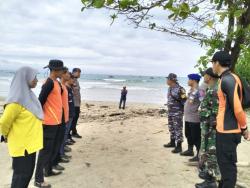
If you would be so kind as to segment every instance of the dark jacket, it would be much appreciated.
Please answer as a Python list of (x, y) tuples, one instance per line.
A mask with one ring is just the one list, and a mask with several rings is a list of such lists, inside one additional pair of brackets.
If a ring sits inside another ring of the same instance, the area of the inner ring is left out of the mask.
[(67, 86), (68, 94), (69, 108), (69, 118), (73, 118), (75, 115), (75, 109), (74, 100), (74, 96), (73, 89)]

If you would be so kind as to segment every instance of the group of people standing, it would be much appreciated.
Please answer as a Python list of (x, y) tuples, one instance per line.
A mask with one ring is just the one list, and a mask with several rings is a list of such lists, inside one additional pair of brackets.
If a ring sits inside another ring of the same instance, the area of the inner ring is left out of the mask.
[[(199, 177), (205, 181), (194, 186), (197, 188), (234, 188), (237, 180), (237, 169), (236, 165), (237, 159), (237, 147), (240, 142), (242, 136), (248, 141), (250, 137), (247, 127), (246, 115), (242, 106), (243, 90), (241, 81), (238, 76), (230, 71), (232, 61), (230, 54), (224, 51), (220, 51), (215, 53), (211, 61), (213, 66), (202, 73), (202, 76), (198, 74), (192, 74), (188, 75), (189, 80), (188, 83), (190, 90), (187, 96), (185, 89), (179, 85), (176, 74), (172, 73), (167, 77), (167, 85), (169, 86), (168, 95), (168, 121), (170, 136), (170, 142), (163, 146), (167, 148), (174, 148), (171, 153), (180, 153), (181, 156), (189, 156), (194, 158), (189, 159), (190, 162), (198, 162), (199, 170)], [(185, 122), (185, 135), (187, 139), (188, 147), (186, 151), (182, 152), (183, 132), (183, 118)], [(199, 84), (203, 75), (204, 81), (203, 85), (207, 87), (205, 90)], [(194, 152), (194, 146), (196, 149), (196, 155)]]
[[(168, 120), (170, 135), (170, 142), (163, 146), (167, 148), (173, 148), (173, 153), (192, 157), (189, 162), (198, 162), (199, 166), (199, 177), (205, 181), (194, 186), (197, 188), (234, 188), (237, 180), (237, 147), (240, 142), (242, 135), (246, 140), (250, 140), (250, 135), (247, 129), (247, 124), (246, 115), (242, 106), (243, 91), (242, 84), (238, 76), (230, 71), (231, 63), (231, 57), (229, 53), (222, 51), (215, 53), (212, 60), (213, 68), (209, 68), (203, 72), (202, 76), (198, 74), (190, 74), (188, 83), (190, 90), (187, 95), (185, 89), (179, 85), (177, 75), (171, 73), (167, 78), (167, 83), (169, 87), (168, 94)], [(76, 127), (80, 112), (81, 98), (79, 80), (82, 71), (78, 68), (74, 68), (71, 74), (61, 60), (51, 60), (46, 68), (50, 70), (50, 74), (43, 85), (38, 99), (31, 89), (36, 87), (38, 81), (37, 76), (38, 72), (32, 68), (28, 67), (22, 67), (16, 73), (12, 81), (9, 93), (4, 108), (4, 112), (0, 120), (0, 132), (2, 136), (1, 140), (7, 142), (10, 155), (13, 159), (13, 175), (11, 188), (27, 188), (33, 175), (36, 166), (34, 186), (42, 188), (51, 188), (50, 184), (44, 181), (44, 177), (60, 175), (65, 168), (59, 164), (70, 162), (71, 157), (65, 153), (72, 151), (69, 146), (76, 142), (71, 138), (82, 138), (77, 132)], [(125, 109), (127, 90), (125, 86), (121, 92), (121, 98), (119, 108)], [(186, 151), (182, 151), (183, 135), (183, 118), (185, 122), (185, 135), (187, 139), (188, 147)], [(203, 75), (205, 84), (208, 88), (202, 88), (199, 84)], [(36, 165), (36, 153), (39, 152)], [(196, 150), (194, 154), (194, 146)]]
[[(11, 188), (27, 188), (33, 175), (36, 166), (35, 177), (35, 181), (34, 186), (42, 188), (48, 188), (52, 187), (49, 183), (45, 182), (44, 177), (60, 175), (65, 168), (59, 164), (70, 162), (71, 156), (65, 153), (70, 152), (72, 148), (68, 147), (76, 142), (72, 138), (82, 138), (77, 132), (76, 127), (80, 112), (81, 99), (80, 88), (78, 80), (81, 74), (81, 70), (75, 67), (71, 73), (61, 60), (50, 60), (49, 65), (45, 67), (51, 72), (43, 85), (38, 99), (31, 89), (36, 87), (38, 81), (37, 76), (38, 72), (30, 67), (22, 67), (16, 73), (12, 81), (8, 97), (4, 107), (4, 112), (0, 120), (0, 132), (2, 135), (2, 140), (8, 143), (9, 152), (13, 160), (12, 166), (13, 170), (13, 174)], [(39, 150), (38, 158), (36, 164), (36, 154)]]

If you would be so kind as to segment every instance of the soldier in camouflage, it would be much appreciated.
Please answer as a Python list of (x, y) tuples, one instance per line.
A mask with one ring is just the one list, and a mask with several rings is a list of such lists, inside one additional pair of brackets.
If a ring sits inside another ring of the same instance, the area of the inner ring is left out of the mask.
[(201, 138), (202, 136), (201, 144), (199, 164), (199, 177), (205, 180), (205, 181), (199, 184), (195, 184), (196, 188), (216, 188), (217, 186), (216, 181), (220, 181), (220, 173), (217, 161), (216, 152), (216, 119), (218, 111), (218, 98), (217, 94), (218, 86), (218, 81), (219, 75), (214, 74), (212, 68), (208, 68), (204, 73), (204, 82), (208, 84), (208, 88), (204, 99), (201, 104), (200, 108), (201, 130)]
[(168, 100), (167, 104), (168, 108), (168, 123), (170, 135), (170, 141), (169, 143), (164, 145), (164, 147), (169, 148), (176, 148), (171, 152), (175, 153), (179, 153), (182, 152), (183, 132), (183, 118), (184, 104), (186, 100), (186, 92), (184, 88), (179, 85), (176, 74), (171, 73), (167, 78), (167, 85), (169, 86), (168, 93)]

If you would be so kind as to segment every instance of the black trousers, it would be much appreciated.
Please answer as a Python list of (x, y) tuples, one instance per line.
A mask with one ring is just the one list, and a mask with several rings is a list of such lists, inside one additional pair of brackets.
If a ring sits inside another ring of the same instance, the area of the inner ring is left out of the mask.
[(72, 134), (77, 134), (77, 129), (76, 128), (80, 113), (80, 107), (75, 107), (75, 115), (72, 122), (71, 129)]
[(25, 156), (21, 157), (13, 157), (13, 162), (12, 164), (14, 172), (13, 173), (11, 188), (28, 188), (28, 186), (33, 175), (34, 170), (35, 166), (36, 158), (36, 153), (28, 154), (25, 150)]
[(60, 127), (59, 125), (58, 133), (56, 137), (55, 145), (55, 149), (52, 156), (51, 163), (48, 169), (48, 173), (50, 173), (52, 171), (52, 167), (57, 165), (59, 163), (60, 159), (60, 150), (62, 145), (64, 141), (64, 137), (66, 129), (66, 126), (64, 122)]
[(39, 183), (45, 182), (44, 181), (44, 171), (46, 167), (47, 171), (49, 167), (50, 169), (51, 164), (51, 160), (54, 152), (56, 143), (56, 139), (58, 132), (58, 130), (59, 126), (43, 126), (44, 148), (39, 152), (36, 170), (35, 177), (35, 181)]
[[(121, 98), (120, 101), (119, 107), (121, 110), (121, 106), (124, 110), (126, 106), (126, 98)], [(123, 108), (122, 106), (123, 104)]]
[(236, 167), (237, 159), (237, 147), (238, 145), (241, 141), (241, 134), (227, 134), (217, 133), (216, 136), (216, 145), (217, 159), (221, 174), (221, 188), (234, 188), (236, 184), (237, 180), (237, 165)]
[(189, 147), (190, 146), (195, 146), (197, 150), (197, 152), (199, 152), (201, 143), (201, 132), (200, 123), (186, 122), (185, 123), (185, 135), (187, 139)]

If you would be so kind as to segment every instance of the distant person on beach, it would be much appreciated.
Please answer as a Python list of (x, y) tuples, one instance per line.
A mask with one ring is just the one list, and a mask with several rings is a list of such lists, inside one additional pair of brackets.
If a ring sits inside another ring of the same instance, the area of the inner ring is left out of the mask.
[(126, 88), (126, 87), (125, 85), (121, 91), (121, 96), (119, 105), (119, 109), (123, 108), (124, 110), (126, 106), (126, 101), (128, 92)]
[(237, 178), (237, 147), (241, 140), (242, 135), (246, 140), (250, 140), (249, 133), (247, 127), (247, 118), (246, 114), (243, 109), (242, 104), (242, 84), (238, 76), (231, 72), (230, 68), (232, 64), (232, 57), (228, 52), (220, 51), (215, 53), (212, 59), (213, 67), (213, 71), (220, 76), (220, 81), (218, 90), (219, 104), (219, 110), (217, 118), (217, 123), (216, 146), (217, 158), (220, 169), (221, 175), (221, 181), (219, 187), (224, 188), (234, 188), (236, 184)]
[(80, 85), (78, 79), (80, 79), (81, 75), (81, 69), (79, 68), (74, 68), (72, 74), (74, 75), (75, 79), (75, 83), (73, 88), (74, 96), (75, 113), (75, 115), (72, 122), (71, 130), (72, 134), (71, 132), (72, 137), (77, 138), (81, 138), (83, 137), (79, 135), (77, 131), (77, 123), (80, 115), (81, 99), (81, 90)]
[(169, 86), (167, 98), (168, 98), (167, 104), (168, 110), (168, 124), (170, 135), (170, 141), (169, 143), (164, 145), (164, 147), (169, 148), (176, 148), (171, 152), (175, 153), (179, 153), (182, 152), (183, 132), (183, 120), (184, 104), (186, 100), (186, 93), (185, 89), (181, 86), (180, 86), (178, 82), (177, 75), (173, 73), (170, 73), (167, 78), (167, 85)]
[(203, 74), (204, 78), (204, 82), (208, 85), (205, 96), (200, 106), (201, 133), (201, 145), (199, 161), (199, 177), (205, 180), (204, 182), (194, 185), (198, 188), (217, 188), (216, 182), (220, 180), (220, 173), (217, 161), (216, 152), (216, 119), (218, 112), (218, 94), (217, 96), (218, 88), (218, 82), (219, 76), (213, 72), (213, 68), (208, 68)]
[(197, 74), (189, 74), (188, 77), (189, 78), (188, 85), (190, 86), (190, 90), (188, 94), (188, 98), (185, 104), (184, 109), (185, 129), (185, 135), (187, 139), (188, 143), (188, 149), (184, 152), (181, 153), (182, 156), (194, 156), (193, 148), (195, 145), (197, 152), (197, 153), (194, 158), (193, 158), (188, 161), (193, 162), (197, 162), (198, 160), (198, 156), (200, 148), (201, 140), (201, 135), (200, 120), (199, 111), (198, 111), (200, 104), (199, 81), (200, 83), (201, 76)]
[(38, 81), (36, 77), (37, 71), (29, 67), (22, 67), (16, 72), (11, 84), (8, 96), (4, 106), (4, 112), (0, 120), (0, 134), (2, 134), (5, 140), (8, 144), (9, 153), (13, 160), (12, 166), (14, 171), (12, 179), (11, 188), (28, 188), (31, 179), (33, 175), (34, 170), (36, 161), (36, 152), (43, 148), (43, 136), (42, 121), (44, 117), (42, 107), (39, 101), (36, 96), (31, 89), (36, 87)]
[(62, 60), (50, 60), (49, 65), (44, 68), (49, 68), (50, 72), (49, 78), (45, 82), (42, 87), (41, 92), (39, 96), (39, 100), (43, 108), (44, 113), (43, 130), (44, 143), (44, 147), (39, 153), (36, 170), (35, 177), (35, 187), (49, 188), (52, 186), (44, 182), (44, 176), (54, 176), (62, 173), (59, 171), (54, 171), (52, 168), (54, 160), (55, 160), (60, 148), (59, 129), (62, 124), (63, 115), (62, 92), (62, 87), (60, 83), (57, 79), (61, 77), (63, 72), (63, 68), (64, 66)]

